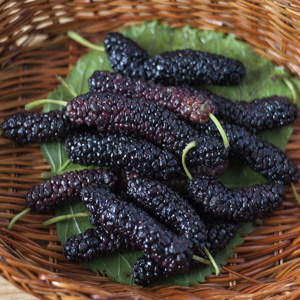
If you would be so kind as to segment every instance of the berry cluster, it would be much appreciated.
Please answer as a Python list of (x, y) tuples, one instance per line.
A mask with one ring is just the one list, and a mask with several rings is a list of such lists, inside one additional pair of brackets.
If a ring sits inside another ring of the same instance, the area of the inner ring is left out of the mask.
[[(248, 103), (231, 101), (186, 85), (198, 82), (227, 85), (239, 83), (245, 75), (245, 69), (240, 62), (220, 56), (189, 49), (166, 53), (152, 57), (136, 43), (117, 33), (107, 34), (104, 44), (111, 65), (118, 73), (97, 70), (89, 79), (90, 92), (76, 97), (62, 110), (56, 110), (41, 114), (19, 113), (5, 119), (1, 126), (3, 136), (22, 144), (64, 141), (67, 155), (73, 163), (100, 168), (67, 172), (53, 177), (29, 189), (25, 203), (28, 210), (51, 214), (57, 206), (80, 197), (90, 215), (90, 222), (95, 228), (69, 238), (62, 249), (66, 257), (70, 262), (87, 262), (109, 253), (137, 249), (143, 250), (144, 255), (137, 260), (132, 269), (136, 284), (146, 286), (164, 277), (186, 272), (200, 264), (192, 261), (194, 256), (208, 257), (207, 251), (213, 256), (226, 247), (237, 231), (238, 223), (266, 217), (281, 205), (285, 195), (284, 183), (299, 182), (300, 172), (297, 165), (284, 153), (255, 134), (259, 132), (292, 123), (297, 117), (297, 107), (283, 97), (273, 96)], [(231, 157), (239, 160), (264, 176), (268, 182), (264, 184), (237, 189), (230, 189), (222, 185), (216, 178), (227, 166)], [(193, 142), (197, 145), (187, 152), (185, 159), (194, 179), (184, 177), (180, 160), (186, 148)], [(224, 147), (219, 131), (211, 120), (214, 114), (218, 117), (229, 141), (230, 147)]]

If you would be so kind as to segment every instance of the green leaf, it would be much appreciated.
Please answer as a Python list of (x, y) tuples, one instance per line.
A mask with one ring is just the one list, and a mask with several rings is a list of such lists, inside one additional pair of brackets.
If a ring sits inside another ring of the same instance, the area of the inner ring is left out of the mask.
[[(200, 31), (196, 29), (192, 29), (187, 26), (181, 29), (174, 29), (165, 24), (160, 24), (156, 21), (130, 27), (123, 30), (123, 34), (131, 38), (152, 55), (171, 50), (190, 48), (220, 54), (243, 61), (247, 71), (246, 78), (238, 85), (230, 87), (210, 86), (202, 86), (220, 95), (236, 101), (237, 100), (250, 101), (257, 98), (267, 97), (276, 94), (282, 96), (293, 97), (290, 91), (283, 81), (279, 80), (273, 82), (270, 77), (276, 73), (285, 76), (291, 80), (295, 86), (298, 96), (300, 89), (300, 83), (284, 71), (282, 67), (273, 65), (270, 61), (257, 55), (248, 45), (235, 39), (234, 34), (225, 35), (221, 33), (210, 31)], [(84, 266), (106, 275), (121, 283), (128, 284), (133, 284), (133, 279), (131, 275), (131, 266), (135, 263), (136, 259), (142, 255), (142, 251), (135, 251), (110, 255), (87, 264)], [(96, 69), (111, 70), (105, 53), (92, 50), (80, 59), (65, 80), (76, 93), (84, 93), (88, 91), (88, 78)], [(223, 183), (231, 187), (241, 187), (261, 183), (265, 181), (261, 176), (237, 161), (232, 161), (230, 167), (220, 178)], [(62, 143), (42, 144), (42, 152), (50, 165), (53, 172), (61, 171), (61, 167), (66, 163), (67, 157)], [(88, 217), (61, 222), (57, 224), (58, 239), (64, 244), (69, 235), (80, 233), (91, 227)], [(183, 275), (171, 277), (158, 284), (189, 285), (204, 281), (206, 276), (213, 272), (213, 267), (205, 267)], [(246, 235), (253, 230), (251, 223), (241, 224), (236, 236), (224, 250), (216, 256), (215, 260), (220, 265), (224, 265), (227, 259), (233, 255), (232, 249), (242, 243), (242, 236)], [(292, 131), (291, 125), (286, 127), (263, 133), (261, 136), (283, 150)], [(75, 201), (56, 210), (56, 216), (85, 211), (84, 206), (78, 201)], [(50, 94), (49, 98), (68, 101), (73, 98), (64, 87), (60, 86)], [(70, 164), (65, 170), (74, 170), (82, 166)], [(54, 105), (46, 105), (45, 111), (56, 108)]]

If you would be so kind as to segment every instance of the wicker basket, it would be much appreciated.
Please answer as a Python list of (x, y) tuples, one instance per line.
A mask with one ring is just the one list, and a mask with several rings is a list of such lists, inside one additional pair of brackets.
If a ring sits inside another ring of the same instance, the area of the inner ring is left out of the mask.
[[(169, 286), (146, 288), (124, 286), (76, 265), (69, 264), (62, 255), (61, 246), (57, 239), (55, 227), (45, 228), (40, 224), (50, 216), (36, 215), (27, 215), (9, 233), (7, 226), (12, 217), (24, 209), (26, 191), (33, 185), (41, 181), (40, 173), (50, 170), (38, 146), (27, 146), (22, 148), (7, 140), (0, 138), (0, 265), (1, 275), (21, 289), (42, 299), (220, 299), (300, 299), (300, 236), (300, 208), (294, 199), (291, 189), (287, 189), (287, 197), (282, 209), (266, 219), (263, 226), (257, 226), (254, 232), (245, 239), (245, 243), (235, 250), (235, 255), (222, 270), (221, 276), (208, 276), (206, 283), (187, 287)], [(162, 0), (76, 1), (60, 0), (4, 1), (0, 5), (0, 91), (1, 99), (0, 116), (2, 121), (4, 117), (14, 112), (23, 110), (24, 104), (34, 100), (47, 97), (49, 91), (57, 87), (56, 74), (67, 75), (70, 69), (87, 50), (68, 39), (65, 33), (70, 29), (78, 31), (88, 39), (95, 42), (102, 39), (107, 32), (144, 21), (157, 19), (174, 27), (181, 27), (187, 24), (202, 29), (211, 29), (224, 32), (232, 32), (245, 41), (261, 55), (271, 59), (297, 76), (300, 69), (300, 8), (299, 1), (242, 0), (238, 1), (178, 0), (172, 1)], [(294, 132), (287, 146), (288, 153), (300, 166), (300, 128), (299, 123), (294, 126)]]

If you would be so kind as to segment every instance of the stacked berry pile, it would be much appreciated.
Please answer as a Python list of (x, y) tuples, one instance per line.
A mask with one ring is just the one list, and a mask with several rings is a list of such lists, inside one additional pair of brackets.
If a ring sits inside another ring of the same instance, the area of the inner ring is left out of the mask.
[[(223, 249), (234, 236), (240, 221), (245, 222), (265, 217), (280, 207), (285, 195), (284, 185), (299, 181), (300, 172), (296, 165), (285, 153), (256, 135), (260, 131), (293, 123), (297, 117), (297, 107), (286, 98), (277, 96), (256, 100), (250, 103), (234, 102), (187, 85), (202, 82), (210, 84), (227, 85), (239, 83), (245, 77), (245, 68), (240, 62), (220, 56), (189, 49), (166, 53), (151, 57), (134, 42), (117, 33), (107, 34), (105, 46), (111, 66), (119, 73), (96, 71), (89, 79), (90, 92), (75, 97), (64, 109), (41, 114), (19, 113), (5, 119), (1, 126), (3, 136), (21, 144), (65, 141), (66, 153), (73, 163), (101, 168), (66, 172), (29, 189), (26, 201), (27, 210), (50, 214), (58, 206), (75, 198), (80, 198), (90, 214), (90, 222), (95, 228), (69, 238), (62, 249), (67, 259), (73, 262), (86, 262), (113, 252), (139, 249), (144, 251), (144, 255), (137, 260), (132, 270), (136, 284), (146, 286), (164, 277), (185, 272), (200, 265), (192, 260), (201, 255), (203, 263)], [(267, 183), (240, 189), (228, 189), (216, 179), (216, 175), (223, 171), (232, 157), (238, 159), (266, 178)], [(230, 146), (224, 146), (219, 131), (213, 121), (215, 114), (226, 133)], [(170, 187), (177, 180), (184, 181), (180, 194)], [(185, 163), (181, 164), (181, 159), (185, 162), (195, 178), (184, 176)], [(194, 146), (182, 157), (192, 142)]]

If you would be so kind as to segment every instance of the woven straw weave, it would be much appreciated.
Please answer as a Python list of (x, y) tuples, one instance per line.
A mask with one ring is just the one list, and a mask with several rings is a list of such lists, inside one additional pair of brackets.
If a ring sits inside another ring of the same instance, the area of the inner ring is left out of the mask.
[[(55, 226), (42, 227), (41, 223), (50, 217), (41, 215), (27, 215), (14, 226), (14, 230), (9, 232), (7, 226), (12, 217), (24, 209), (26, 191), (33, 185), (41, 181), (40, 174), (50, 170), (40, 152), (38, 145), (22, 147), (0, 137), (0, 274), (23, 290), (42, 299), (167, 299), (171, 300), (188, 299), (300, 299), (300, 209), (293, 197), (291, 189), (287, 189), (287, 197), (282, 209), (264, 221), (264, 225), (256, 227), (255, 231), (245, 239), (245, 243), (235, 250), (235, 255), (222, 270), (221, 276), (208, 276), (206, 283), (187, 287), (176, 286), (148, 288), (124, 286), (76, 265), (69, 264), (61, 253), (61, 246), (56, 237)], [(85, 37), (94, 42), (101, 41), (107, 32), (144, 21), (157, 19), (174, 27), (181, 27), (187, 24), (202, 29), (211, 29), (224, 32), (232, 32), (251, 45), (255, 51), (281, 65), (297, 76), (300, 71), (300, 5), (299, 1), (274, 1), (244, 0), (236, 1), (180, 0), (176, 1), (158, 0), (139, 1), (121, 0), (117, 1), (49, 0), (17, 1), (1, 0), (0, 5), (0, 122), (6, 116), (17, 111), (22, 111), (25, 104), (34, 100), (47, 97), (49, 92), (57, 87), (56, 74), (66, 76), (79, 57), (88, 50), (69, 40), (66, 36), (66, 32), (71, 29), (79, 32)], [(287, 146), (287, 153), (300, 165), (300, 122), (294, 126), (294, 132)], [(299, 194), (299, 186), (295, 186)]]

